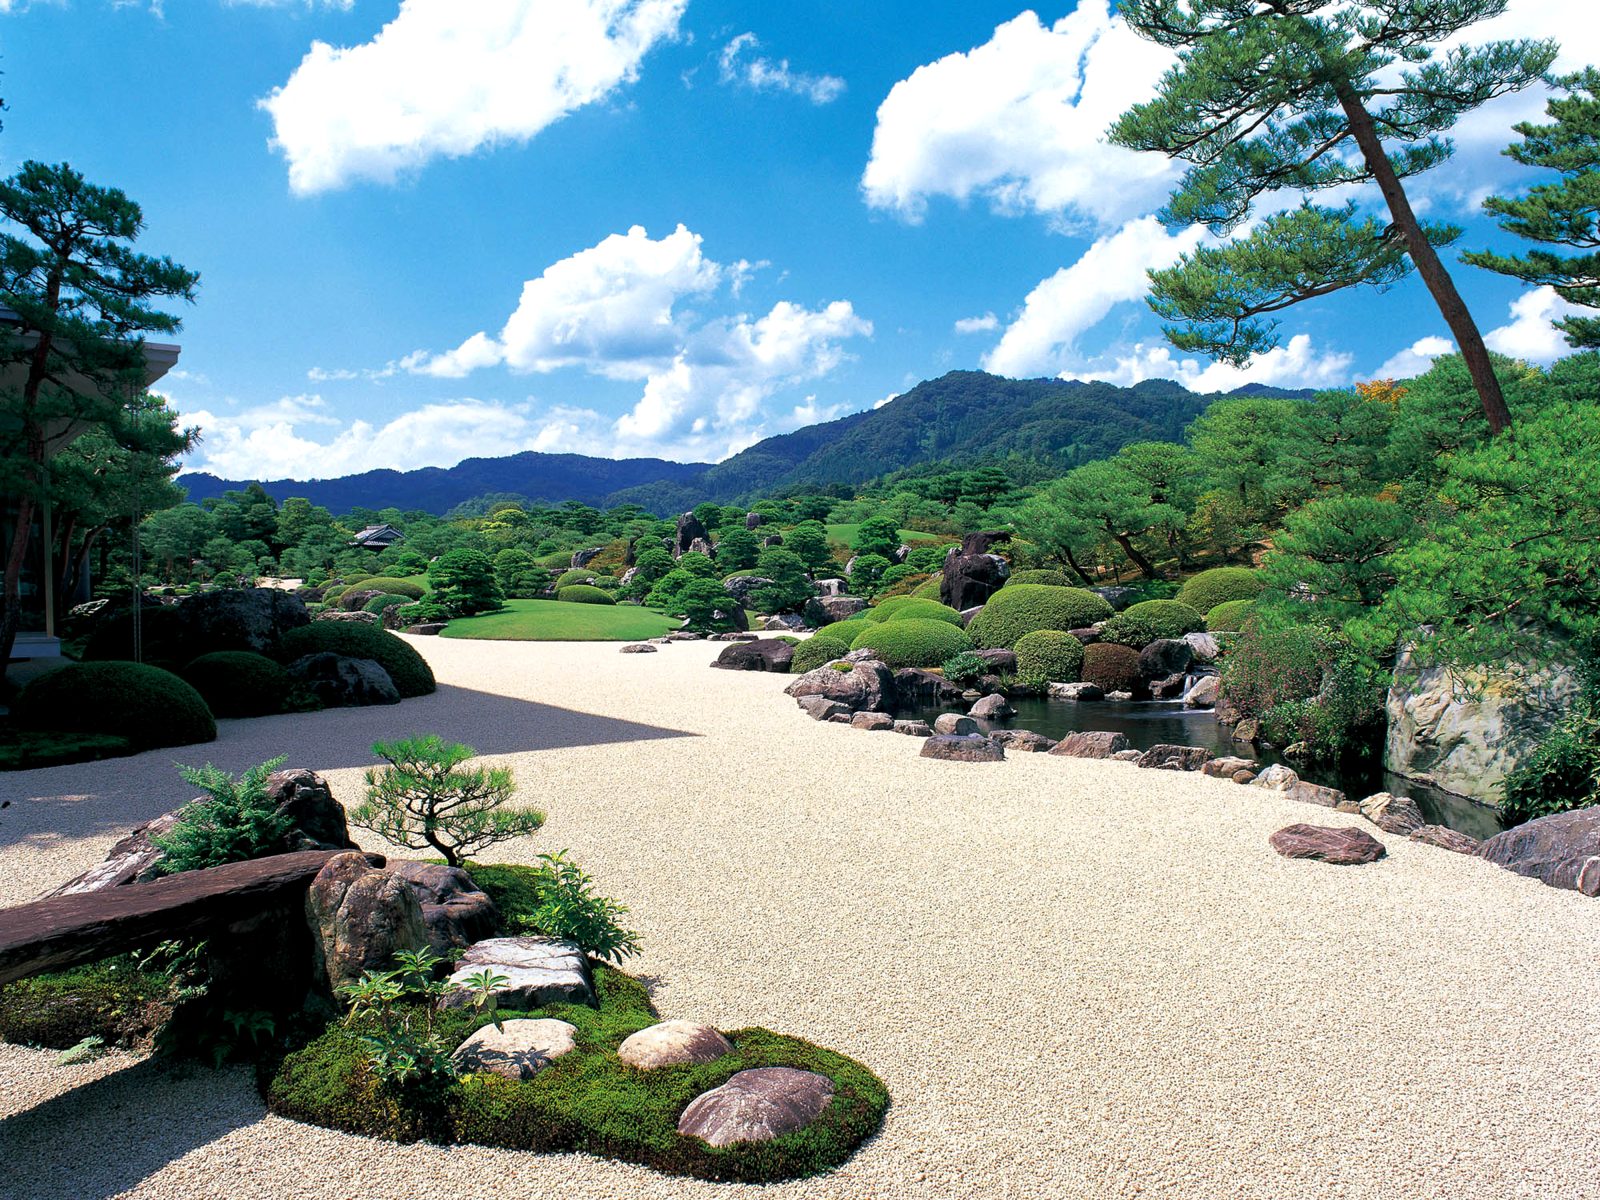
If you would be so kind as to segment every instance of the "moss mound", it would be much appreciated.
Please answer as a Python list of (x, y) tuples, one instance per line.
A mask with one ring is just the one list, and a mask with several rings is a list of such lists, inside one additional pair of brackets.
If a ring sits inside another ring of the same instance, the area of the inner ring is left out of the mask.
[(1245, 621), (1254, 610), (1255, 602), (1251, 600), (1233, 600), (1216, 605), (1206, 613), (1205, 620), (1206, 630), (1210, 632), (1240, 632)]
[(1107, 693), (1115, 691), (1137, 692), (1141, 686), (1138, 651), (1125, 646), (1104, 642), (1091, 644), (1084, 648), (1084, 658), (1080, 673), (1082, 681), (1095, 684)]
[(866, 621), (877, 623), (907, 619), (941, 620), (959, 627), (963, 624), (959, 612), (939, 602), (908, 596), (889, 598), (866, 612)]
[(20, 730), (0, 726), (0, 771), (29, 770), (64, 764), (92, 761), (137, 753), (139, 748), (127, 738), (113, 735)]
[(851, 642), (851, 649), (869, 649), (878, 653), (886, 665), (893, 669), (910, 667), (927, 668), (939, 666), (956, 654), (973, 649), (971, 640), (962, 628), (942, 620), (907, 618), (869, 625)]
[(1088, 626), (1111, 617), (1114, 611), (1103, 598), (1086, 589), (1033, 584), (1018, 584), (1002, 588), (973, 619), (968, 629), (974, 643), (981, 648), (1013, 649), (1022, 637), (1041, 630), (1067, 631)]
[(611, 594), (597, 587), (581, 584), (575, 584), (557, 588), (556, 597), (559, 601), (571, 603), (607, 605), (615, 605), (616, 601)]
[(56, 973), (39, 975), (0, 987), (0, 1041), (65, 1050), (90, 1037), (100, 1037), (107, 1045), (147, 1048), (171, 1013), (176, 999), (171, 982), (161, 972), (142, 970), (133, 956), (122, 956)]
[(125, 738), (139, 749), (188, 745), (216, 740), (214, 717), (199, 692), (175, 674), (152, 666), (127, 662), (88, 662), (69, 665), (32, 681), (19, 695), (12, 713), (16, 724), (23, 729), (68, 733), (105, 734)]
[(1077, 682), (1084, 659), (1084, 645), (1071, 634), (1053, 630), (1041, 630), (1020, 638), (1015, 647), (1018, 677), (1029, 683), (1056, 682)]
[(1254, 600), (1260, 593), (1264, 585), (1260, 574), (1252, 569), (1240, 567), (1222, 567), (1201, 572), (1185, 582), (1174, 599), (1205, 615), (1219, 605), (1228, 602)]
[(245, 718), (274, 714), (283, 710), (284, 702), (294, 685), (282, 666), (266, 656), (244, 651), (219, 651), (197, 657), (182, 670), (182, 677), (199, 692), (215, 716)]
[(389, 595), (397, 595), (412, 600), (421, 600), (426, 593), (427, 589), (413, 581), (387, 576), (368, 577), (360, 582), (362, 590), (377, 590)]
[(1063, 572), (1050, 569), (1018, 570), (1008, 577), (1005, 586), (1034, 585), (1069, 587), (1075, 586), (1075, 581)]
[(1189, 633), (1202, 631), (1205, 627), (1205, 617), (1188, 605), (1172, 600), (1152, 600), (1135, 604), (1109, 621), (1101, 632), (1103, 641), (1139, 649), (1157, 640), (1180, 638)]
[(552, 585), (558, 589), (576, 585), (588, 585), (605, 573), (594, 569), (586, 567), (578, 569), (570, 569), (560, 574)]
[(417, 651), (402, 639), (375, 626), (343, 622), (315, 622), (285, 634), (274, 649), (274, 657), (281, 663), (287, 664), (307, 655), (326, 652), (352, 657), (373, 659), (386, 669), (403, 699), (434, 693), (437, 685), (430, 667)]
[(935, 573), (924, 582), (915, 587), (911, 593), (914, 598), (925, 599), (940, 601), (943, 573)]
[(394, 594), (379, 594), (366, 601), (362, 606), (363, 611), (371, 613), (381, 614), (389, 608), (413, 604), (419, 602), (410, 597)]
[(850, 643), (842, 639), (824, 634), (817, 634), (799, 644), (796, 648), (791, 667), (791, 673), (801, 674), (825, 665), (830, 662), (842, 658), (850, 650)]

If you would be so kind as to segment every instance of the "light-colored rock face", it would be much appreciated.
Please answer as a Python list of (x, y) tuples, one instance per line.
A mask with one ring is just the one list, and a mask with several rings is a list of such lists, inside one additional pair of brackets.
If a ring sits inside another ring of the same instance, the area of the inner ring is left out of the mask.
[(453, 1052), (451, 1061), (458, 1073), (490, 1072), (512, 1080), (525, 1081), (533, 1078), (555, 1060), (575, 1049), (576, 1028), (567, 1022), (551, 1019), (515, 1019), (501, 1022), (500, 1028), (489, 1024), (475, 1032)]
[(1184, 636), (1182, 640), (1189, 646), (1196, 662), (1208, 664), (1216, 661), (1220, 656), (1220, 647), (1215, 637), (1209, 633), (1191, 633)]
[(468, 978), (485, 969), (506, 977), (508, 982), (494, 993), (499, 1008), (530, 1009), (553, 1003), (594, 1004), (595, 998), (589, 964), (579, 948), (568, 942), (540, 937), (493, 938), (476, 943), (466, 952), (449, 978), (450, 989), (442, 1000), (445, 1007), (465, 1007), (474, 1001), (467, 984)]
[(933, 727), (935, 734), (953, 736), (971, 736), (980, 732), (977, 722), (970, 717), (961, 714), (943, 713), (936, 717)]
[(632, 1034), (621, 1043), (617, 1055), (623, 1063), (641, 1070), (648, 1070), (675, 1065), (708, 1063), (732, 1052), (732, 1043), (713, 1027), (686, 1020), (669, 1020)]
[(1079, 731), (1067, 734), (1049, 753), (1057, 756), (1097, 759), (1109, 758), (1130, 749), (1128, 738), (1120, 732), (1098, 731)]
[(1220, 694), (1221, 678), (1214, 675), (1200, 677), (1183, 697), (1186, 707), (1196, 709), (1214, 708)]
[(1287, 792), (1300, 782), (1298, 774), (1288, 767), (1281, 764), (1273, 764), (1260, 772), (1253, 782), (1253, 786)]
[(1004, 719), (1014, 714), (1014, 710), (1003, 695), (990, 695), (976, 702), (969, 711), (971, 716), (978, 719), (997, 720)]
[(1421, 809), (1412, 799), (1394, 796), (1386, 791), (1364, 798), (1359, 804), (1361, 814), (1385, 832), (1409, 837), (1425, 825), (1426, 821)]
[(1416, 670), (1409, 653), (1402, 655), (1387, 701), (1388, 727), (1384, 763), (1388, 769), (1409, 778), (1427, 780), (1450, 792), (1487, 802), (1499, 801), (1505, 778), (1528, 753), (1579, 688), (1571, 671), (1556, 669), (1517, 676), (1506, 673), (1452, 673), (1438, 667)]
[(701, 1095), (688, 1105), (677, 1127), (681, 1135), (700, 1138), (715, 1148), (743, 1142), (763, 1142), (804, 1128), (824, 1112), (836, 1088), (825, 1076), (795, 1069), (778, 1067), (740, 1071), (725, 1084)]
[(1097, 684), (1081, 683), (1050, 683), (1049, 688), (1049, 697), (1053, 700), (1084, 702), (1096, 701), (1104, 699), (1104, 692)]
[(313, 936), (315, 977), (335, 990), (356, 981), (365, 970), (387, 970), (397, 952), (419, 950), (430, 944), (419, 901), (407, 881), (392, 873), (370, 866), (360, 852), (348, 852), (329, 859), (308, 889), (304, 906)]

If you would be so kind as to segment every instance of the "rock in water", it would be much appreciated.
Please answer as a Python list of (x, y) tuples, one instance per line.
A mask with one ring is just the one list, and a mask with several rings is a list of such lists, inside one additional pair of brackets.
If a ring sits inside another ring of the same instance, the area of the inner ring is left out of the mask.
[(531, 1009), (554, 1003), (594, 1005), (596, 1001), (589, 964), (581, 949), (569, 942), (543, 937), (513, 937), (482, 940), (467, 950), (449, 979), (450, 989), (442, 1000), (443, 1007), (463, 1007), (473, 1002), (465, 980), (484, 969), (506, 976), (509, 982), (495, 993), (500, 1008)]
[(1192, 709), (1213, 708), (1220, 694), (1220, 676), (1208, 675), (1200, 677), (1183, 697), (1185, 706)]
[(1079, 682), (1081, 683), (1049, 683), (1049, 699), (1076, 702), (1091, 702), (1103, 700), (1105, 696), (1103, 690), (1096, 684)]
[(1130, 748), (1127, 736), (1119, 732), (1093, 731), (1081, 731), (1068, 734), (1050, 753), (1059, 756), (1093, 759), (1107, 759)]
[(976, 702), (969, 711), (973, 718), (981, 720), (1003, 720), (1015, 715), (1015, 711), (1003, 695), (989, 695)]
[(1358, 829), (1321, 827), (1298, 823), (1270, 835), (1269, 842), (1278, 853), (1288, 858), (1306, 858), (1338, 865), (1356, 865), (1374, 862), (1386, 855), (1386, 848), (1368, 833)]
[(771, 1067), (739, 1071), (720, 1087), (701, 1094), (686, 1107), (677, 1127), (681, 1135), (700, 1138), (715, 1148), (745, 1142), (763, 1142), (806, 1127), (825, 1111), (835, 1092), (833, 1082), (823, 1075), (791, 1068)]
[(367, 970), (388, 970), (396, 953), (421, 949), (430, 943), (418, 900), (406, 880), (388, 871), (372, 867), (360, 852), (346, 852), (329, 860), (311, 883), (305, 898), (305, 913), (313, 935), (315, 977), (334, 991), (357, 980)]
[(700, 1064), (711, 1062), (732, 1052), (734, 1048), (725, 1036), (711, 1026), (685, 1020), (669, 1020), (636, 1032), (623, 1041), (618, 1050), (618, 1057), (623, 1063), (641, 1070), (650, 1070), (673, 1065)]
[(488, 1072), (516, 1081), (530, 1080), (554, 1061), (575, 1049), (576, 1027), (566, 1022), (553, 1019), (514, 1019), (501, 1022), (500, 1027), (486, 1025), (467, 1038), (452, 1054), (451, 1061), (458, 1073)]
[(1480, 857), (1521, 875), (1537, 879), (1553, 887), (1574, 890), (1588, 896), (1600, 895), (1600, 806), (1545, 816), (1505, 831), (1483, 842), (1476, 852)]

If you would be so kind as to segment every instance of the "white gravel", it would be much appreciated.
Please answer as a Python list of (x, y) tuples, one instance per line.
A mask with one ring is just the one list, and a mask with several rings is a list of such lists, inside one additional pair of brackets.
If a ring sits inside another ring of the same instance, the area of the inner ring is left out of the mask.
[[(631, 909), (647, 950), (632, 968), (652, 980), (662, 1013), (731, 1028), (754, 1023), (801, 1035), (860, 1058), (886, 1079), (895, 1100), (883, 1133), (833, 1176), (765, 1189), (773, 1195), (849, 1199), (914, 1197), (1464, 1197), (1600, 1197), (1600, 1006), (1596, 999), (1600, 906), (1474, 860), (1381, 834), (1391, 855), (1372, 867), (1340, 868), (1277, 857), (1266, 837), (1292, 822), (1359, 823), (1258, 790), (1200, 777), (1027, 754), (993, 765), (922, 761), (917, 739), (812, 723), (780, 694), (783, 678), (707, 670), (718, 647), (690, 643), (626, 657), (614, 646), (418, 640), (447, 687), (397, 708), (225, 723), (216, 746), (0, 777), (0, 794), (17, 801), (0, 821), (0, 902), (21, 902), (96, 861), (126, 829), (188, 798), (170, 763), (208, 757), (236, 769), (278, 753), (328, 775), (342, 799), (354, 800), (373, 738), (433, 730), (469, 742), (515, 767), (523, 792), (549, 810), (546, 830), (495, 855), (510, 862), (566, 847)], [(419, 1197), (727, 1197), (745, 1189), (668, 1178), (600, 1159), (373, 1143), (267, 1117), (244, 1071), (169, 1076), (124, 1055), (68, 1069), (52, 1054), (0, 1046), (0, 1197)]]

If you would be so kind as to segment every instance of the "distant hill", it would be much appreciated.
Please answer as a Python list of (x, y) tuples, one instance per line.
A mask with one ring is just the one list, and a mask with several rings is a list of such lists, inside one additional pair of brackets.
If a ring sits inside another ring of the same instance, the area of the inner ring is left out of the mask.
[[(1184, 428), (1219, 396), (1194, 394), (1173, 381), (1151, 380), (1129, 387), (1053, 379), (1015, 380), (964, 370), (922, 383), (882, 407), (767, 439), (717, 465), (679, 464), (657, 459), (616, 460), (527, 452), (503, 458), (469, 459), (455, 466), (404, 472), (381, 470), (329, 481), (259, 481), (277, 498), (298, 494), (339, 513), (356, 506), (416, 508), (439, 513), (486, 493), (511, 492), (549, 503), (573, 500), (602, 507), (631, 501), (664, 516), (709, 500), (731, 503), (778, 491), (862, 483), (889, 473), (931, 462), (967, 467), (1016, 455), (1062, 471), (1115, 453), (1121, 446), (1142, 440), (1179, 440)], [(225, 481), (206, 474), (188, 474), (177, 479), (197, 501), (245, 486), (246, 481)], [(1249, 385), (1233, 394), (1309, 398), (1313, 393)]]

